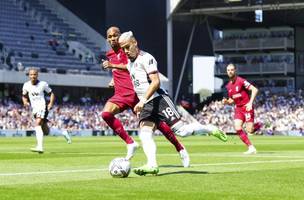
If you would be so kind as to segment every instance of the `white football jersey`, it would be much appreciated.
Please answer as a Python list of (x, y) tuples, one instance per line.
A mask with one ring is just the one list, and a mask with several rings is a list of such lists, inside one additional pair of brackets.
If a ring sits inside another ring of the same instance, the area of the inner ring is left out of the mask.
[(33, 109), (34, 110), (44, 108), (46, 107), (45, 94), (44, 95), (45, 91), (47, 93), (53, 92), (52, 91), (47, 82), (43, 81), (37, 81), (39, 82), (35, 85), (32, 85), (31, 81), (27, 81), (29, 82), (25, 82), (23, 86), (22, 93), (23, 95), (27, 95), (28, 94), (30, 100), (31, 106)]
[[(154, 57), (150, 54), (146, 52), (142, 51), (141, 50), (138, 56), (134, 62), (128, 61), (127, 68), (129, 71), (133, 84), (135, 91), (139, 99), (142, 99), (145, 95), (145, 94), (149, 87), (150, 83), (150, 81), (148, 75), (152, 73), (158, 72), (157, 63), (157, 62)], [(148, 101), (160, 95), (156, 91), (148, 100)]]

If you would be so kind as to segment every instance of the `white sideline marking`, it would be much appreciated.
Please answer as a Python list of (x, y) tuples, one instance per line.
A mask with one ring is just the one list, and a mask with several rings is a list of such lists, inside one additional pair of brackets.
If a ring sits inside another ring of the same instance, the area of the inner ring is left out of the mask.
[[(52, 171), (47, 171), (33, 172), (29, 172), (11, 173), (0, 173), (0, 176), (13, 176), (32, 175), (51, 174), (69, 173), (86, 172), (105, 171), (109, 170), (106, 168), (101, 168), (99, 169), (88, 169), (70, 170)], [(196, 164), (192, 164), (190, 165), (195, 167), (198, 166), (214, 166), (233, 165), (240, 165), (253, 164), (272, 163), (280, 163), (299, 162), (304, 162), (304, 159), (300, 159), (302, 160), (278, 160), (260, 161), (241, 162), (219, 163), (214, 163)]]
[(270, 163), (281, 163), (298, 162), (304, 162), (304, 159), (300, 159), (302, 160), (276, 160), (262, 161), (258, 161), (242, 162), (238, 162), (222, 163), (211, 163), (207, 164), (209, 163), (203, 164), (191, 164), (191, 166), (212, 166), (229, 165), (238, 165), (253, 164)]
[(109, 169), (81, 169), (79, 170), (69, 170), (53, 171), (48, 171), (32, 172), (28, 172), (12, 173), (0, 173), (0, 176), (11, 176), (28, 175), (33, 175), (48, 174), (52, 174), (69, 173), (86, 172), (104, 171), (105, 171)]
[[(255, 155), (245, 155), (240, 152), (241, 153), (236, 152), (232, 152), (214, 153), (190, 153), (190, 157), (195, 156), (199, 156), (208, 157), (212, 156), (213, 157), (246, 157), (251, 156), (249, 157), (264, 158), (262, 157), (269, 158), (304, 158), (304, 153), (300, 152), (301, 153), (299, 154), (295, 154), (295, 152), (291, 152), (289, 152), (293, 154), (292, 155), (284, 154), (279, 154), (275, 151), (274, 150), (275, 154), (261, 154), (264, 152), (261, 152)], [(122, 153), (113, 153), (93, 152), (45, 152), (45, 154), (50, 154), (69, 155), (118, 155), (125, 155)], [(16, 152), (5, 152), (3, 153), (12, 154), (35, 154), (32, 152), (23, 152), (25, 151), (20, 152), (14, 151)], [(175, 156), (178, 154), (176, 153), (159, 153), (156, 155), (161, 156)], [(300, 153), (298, 152), (296, 152), (296, 153)]]

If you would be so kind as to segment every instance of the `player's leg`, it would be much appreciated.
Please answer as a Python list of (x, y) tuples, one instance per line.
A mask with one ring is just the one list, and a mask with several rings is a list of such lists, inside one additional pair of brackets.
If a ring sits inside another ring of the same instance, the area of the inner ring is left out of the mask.
[(234, 122), (234, 127), (238, 135), (244, 144), (248, 146), (252, 144), (251, 143), (245, 131), (243, 131), (243, 122), (244, 124), (243, 120), (239, 119), (235, 119)]
[(163, 120), (169, 125), (170, 125), (175, 134), (179, 136), (184, 137), (194, 134), (210, 134), (218, 138), (223, 141), (227, 142), (227, 136), (225, 132), (220, 130), (220, 129), (213, 125), (203, 125), (197, 122), (198, 123), (186, 123), (182, 121), (181, 120), (181, 115), (177, 110), (170, 97), (166, 95), (162, 95), (163, 99), (161, 99), (161, 101), (160, 105), (164, 105), (160, 113), (163, 117)]
[[(247, 133), (252, 135), (255, 131), (254, 116), (254, 110), (250, 110), (252, 111), (247, 111), (245, 114), (246, 129)], [(244, 151), (244, 154), (256, 154), (257, 152), (257, 151), (253, 144), (252, 143), (249, 147), (248, 145), (248, 149), (245, 153)]]
[(183, 166), (185, 167), (189, 167), (190, 163), (190, 158), (185, 148), (179, 141), (176, 137), (173, 130), (170, 126), (171, 126), (175, 123), (180, 120), (180, 115), (173, 104), (173, 103), (167, 95), (162, 95), (160, 96), (155, 98), (152, 103), (150, 102), (149, 101), (147, 106), (153, 107), (153, 113), (155, 114), (155, 118), (153, 119), (158, 119), (157, 123), (158, 127), (158, 128), (163, 134), (166, 138), (168, 140), (174, 145), (181, 158)]
[(221, 140), (222, 141), (226, 142), (228, 138), (227, 137), (226, 133), (217, 127), (211, 124), (207, 125), (203, 125), (199, 123), (186, 123), (181, 121), (177, 123), (176, 123), (173, 128), (174, 129), (176, 134), (182, 137), (185, 137), (191, 135), (197, 135), (208, 134), (213, 136)]
[(248, 150), (249, 151), (244, 152), (244, 154), (252, 154), (256, 153), (256, 151), (254, 147), (248, 137), (247, 133), (242, 129), (244, 121), (240, 119), (235, 119), (234, 122), (234, 127), (239, 137), (246, 146), (247, 146)]
[(249, 134), (253, 134), (255, 130), (254, 125), (254, 123), (252, 122), (246, 122), (245, 126), (246, 128), (246, 132)]
[(128, 159), (128, 160), (132, 158), (136, 150), (139, 146), (133, 139), (132, 137), (128, 135), (128, 134), (125, 130), (120, 120), (115, 117), (115, 114), (117, 114), (121, 112), (121, 111), (120, 107), (116, 104), (109, 101), (108, 101), (105, 106), (103, 110), (102, 115), (103, 120), (107, 123), (109, 127), (111, 127), (114, 132), (118, 135), (126, 142), (127, 146), (127, 154), (126, 159)]
[(252, 134), (258, 131), (263, 127), (263, 123), (261, 122), (257, 122), (253, 124), (253, 126), (254, 130), (253, 130)]
[(42, 127), (44, 122), (44, 119), (40, 118), (41, 117), (36, 116), (35, 123), (36, 127), (35, 125), (36, 140), (37, 144), (35, 148), (31, 148), (31, 151), (41, 153), (43, 153), (43, 135), (44, 135)]
[(43, 120), (42, 123), (42, 125), (41, 125), (44, 136), (45, 136), (49, 135), (50, 129), (47, 123), (47, 120)]
[(155, 123), (151, 121), (149, 121), (144, 120), (140, 122), (140, 125), (139, 136), (142, 143), (142, 146), (147, 159), (147, 164), (143, 166), (139, 167), (133, 169), (134, 173), (139, 174), (137, 175), (156, 174), (160, 171), (159, 170), (156, 159), (156, 145), (153, 138), (153, 134), (155, 127)]
[(70, 144), (72, 143), (72, 140), (68, 130), (67, 129), (63, 129), (61, 132), (62, 136), (63, 135), (69, 145)]
[(166, 123), (161, 121), (162, 122), (159, 122), (157, 127), (162, 133), (166, 138), (169, 141), (175, 146), (177, 152), (179, 152), (182, 162), (183, 166), (185, 167), (189, 167), (190, 165), (190, 158), (186, 149), (185, 148), (179, 141), (174, 134), (174, 133), (171, 129)]

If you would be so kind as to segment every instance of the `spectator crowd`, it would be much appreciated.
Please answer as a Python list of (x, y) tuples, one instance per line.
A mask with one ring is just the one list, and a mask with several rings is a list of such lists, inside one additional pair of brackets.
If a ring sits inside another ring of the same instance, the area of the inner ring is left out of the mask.
[[(255, 120), (264, 124), (264, 130), (271, 134), (275, 131), (285, 131), (304, 130), (304, 98), (302, 89), (294, 93), (293, 92), (286, 94), (276, 95), (271, 93), (268, 91), (258, 94), (255, 104)], [(203, 124), (207, 124), (211, 123), (220, 127), (227, 132), (233, 132), (233, 118), (234, 110), (233, 106), (225, 105), (225, 106), (219, 101), (215, 101), (207, 105), (205, 105), (202, 110), (196, 113), (195, 117), (199, 122)]]
[[(258, 96), (255, 103), (255, 120), (261, 122), (266, 126), (263, 127), (264, 131), (271, 133), (275, 131), (288, 131), (299, 130), (303, 131), (304, 127), (304, 98), (302, 89), (297, 91), (298, 92), (279, 95), (275, 95), (267, 91), (260, 94)], [(108, 127), (101, 117), (103, 105), (94, 103), (88, 104), (63, 103), (59, 105), (55, 105), (53, 109), (49, 112), (48, 118), (51, 126), (60, 129), (80, 130), (84, 129), (103, 130), (108, 130)], [(34, 126), (34, 121), (30, 110), (25, 109), (22, 105), (9, 99), (0, 99), (0, 129), (32, 129)], [(227, 132), (234, 132), (233, 127), (233, 118), (234, 110), (233, 106), (224, 105), (219, 101), (212, 101), (209, 105), (205, 105), (202, 110), (198, 111), (194, 116), (201, 124), (213, 124), (218, 126)], [(128, 110), (118, 115), (126, 129), (136, 129), (138, 126), (138, 120), (131, 110)]]

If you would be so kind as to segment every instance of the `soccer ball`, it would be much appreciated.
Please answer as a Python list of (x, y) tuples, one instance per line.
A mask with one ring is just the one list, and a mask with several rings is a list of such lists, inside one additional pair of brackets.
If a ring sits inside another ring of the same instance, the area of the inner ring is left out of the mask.
[(124, 158), (114, 158), (110, 163), (109, 167), (109, 171), (112, 177), (117, 178), (123, 178), (128, 177), (129, 174), (131, 169), (131, 165), (129, 161)]

